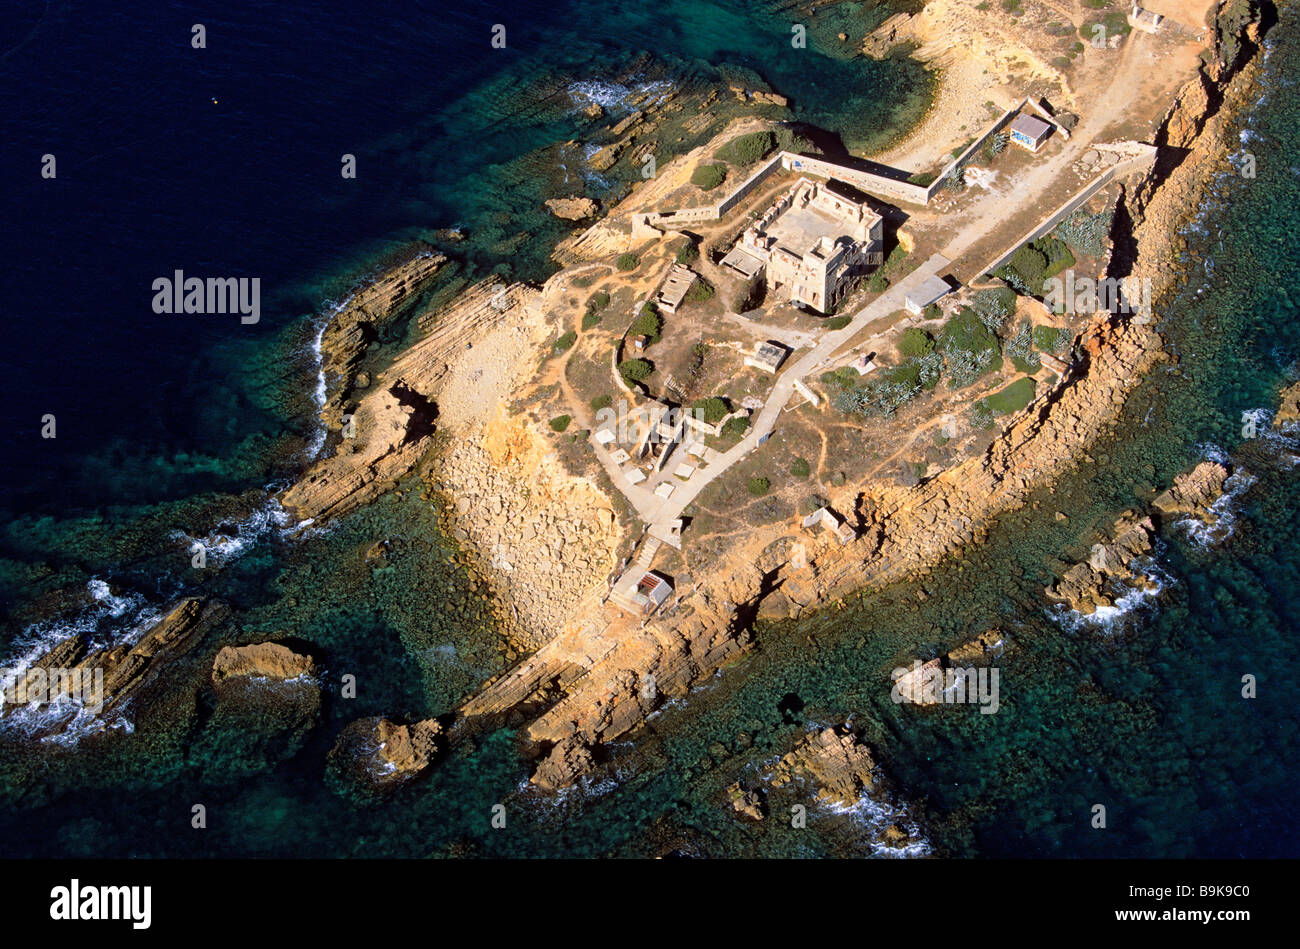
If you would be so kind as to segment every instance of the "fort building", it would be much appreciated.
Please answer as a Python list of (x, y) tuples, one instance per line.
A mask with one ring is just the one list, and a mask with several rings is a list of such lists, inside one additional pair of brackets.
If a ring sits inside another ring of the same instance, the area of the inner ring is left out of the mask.
[(853, 280), (879, 265), (883, 258), (883, 217), (871, 208), (868, 198), (846, 183), (833, 179), (823, 183), (801, 178), (748, 228), (722, 263), (747, 278), (763, 272), (769, 291), (784, 292), (791, 303), (824, 313), (830, 312), (852, 285)]

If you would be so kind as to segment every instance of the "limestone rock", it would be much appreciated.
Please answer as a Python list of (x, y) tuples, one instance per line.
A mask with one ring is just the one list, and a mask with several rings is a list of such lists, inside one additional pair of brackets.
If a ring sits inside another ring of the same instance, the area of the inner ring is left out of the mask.
[(784, 787), (797, 777), (805, 777), (817, 786), (816, 798), (852, 806), (863, 795), (872, 793), (876, 785), (876, 763), (869, 749), (848, 726), (827, 727), (803, 739), (795, 749), (778, 761), (771, 771), (771, 782), (774, 787)]
[(219, 685), (225, 680), (232, 677), (259, 677), (283, 681), (311, 674), (314, 670), (314, 660), (309, 656), (301, 655), (282, 645), (271, 641), (238, 647), (226, 646), (219, 651), (214, 661), (212, 675), (214, 685)]
[(531, 783), (546, 790), (552, 790), (572, 784), (577, 777), (591, 769), (595, 763), (594, 758), (588, 745), (575, 737), (557, 743), (540, 763), (530, 779)]
[(409, 725), (399, 725), (383, 717), (372, 717), (354, 721), (344, 728), (330, 753), (331, 762), (353, 778), (376, 789), (384, 789), (401, 783), (426, 769), (445, 748), (446, 741), (442, 726), (436, 719), (422, 720)]
[(768, 812), (765, 800), (760, 791), (743, 789), (739, 783), (734, 783), (727, 788), (725, 792), (732, 807), (737, 813), (757, 821), (763, 820)]
[(1210, 507), (1223, 494), (1224, 484), (1230, 473), (1228, 468), (1216, 462), (1208, 461), (1199, 464), (1190, 471), (1176, 476), (1172, 487), (1159, 495), (1152, 501), (1152, 508), (1163, 517), (1192, 516), (1208, 523), (1215, 519)]

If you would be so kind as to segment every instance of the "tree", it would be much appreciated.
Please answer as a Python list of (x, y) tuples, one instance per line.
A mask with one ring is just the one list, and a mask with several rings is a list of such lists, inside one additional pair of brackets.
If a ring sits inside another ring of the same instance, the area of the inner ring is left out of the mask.
[(926, 332), (916, 327), (910, 327), (903, 332), (898, 343), (899, 353), (905, 357), (920, 357), (933, 352), (935, 345), (934, 339)]
[(724, 399), (715, 396), (697, 400), (692, 407), (698, 418), (710, 425), (715, 425), (728, 415), (730, 411), (728, 404)]
[(750, 494), (756, 497), (760, 497), (768, 493), (770, 489), (770, 481), (765, 477), (753, 477), (748, 480), (747, 489)]
[(626, 271), (634, 270), (639, 264), (639, 258), (635, 255), (631, 253), (624, 253), (617, 258), (616, 265), (619, 270)]
[(634, 336), (641, 335), (646, 336), (650, 343), (655, 343), (661, 338), (663, 323), (662, 318), (651, 304), (648, 302), (643, 304), (641, 309), (630, 327), (629, 333)]
[(572, 418), (567, 414), (556, 417), (550, 420), (549, 424), (552, 429), (557, 432), (562, 432), (567, 428)]
[(653, 366), (648, 360), (633, 358), (622, 361), (618, 367), (620, 374), (626, 383), (631, 384), (645, 380), (654, 370)]
[(776, 145), (775, 137), (771, 131), (760, 131), (739, 136), (723, 145), (715, 154), (715, 158), (737, 165), (746, 165), (758, 161), (767, 155)]

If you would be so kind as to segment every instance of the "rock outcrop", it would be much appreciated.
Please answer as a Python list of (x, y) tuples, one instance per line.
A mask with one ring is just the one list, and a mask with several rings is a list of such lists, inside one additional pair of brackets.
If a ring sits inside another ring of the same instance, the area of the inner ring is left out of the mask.
[(1225, 465), (1206, 460), (1190, 471), (1176, 476), (1172, 487), (1158, 495), (1151, 503), (1151, 507), (1164, 520), (1182, 517), (1193, 517), (1212, 527), (1217, 519), (1212, 509), (1213, 505), (1223, 494), (1226, 481), (1231, 473)]
[(770, 784), (776, 788), (784, 787), (799, 777), (805, 779), (815, 788), (814, 795), (817, 800), (852, 806), (863, 796), (874, 794), (877, 783), (877, 766), (871, 751), (848, 726), (827, 727), (806, 737), (789, 753), (780, 759), (768, 772)]
[(574, 221), (584, 220), (594, 217), (599, 210), (599, 204), (595, 200), (585, 197), (572, 197), (568, 198), (553, 198), (544, 202), (549, 211), (560, 219)]
[(575, 738), (569, 738), (556, 744), (542, 760), (530, 779), (531, 783), (547, 790), (552, 790), (572, 784), (577, 777), (590, 771), (596, 762), (591, 750), (586, 744)]
[(423, 771), (446, 748), (446, 740), (442, 726), (436, 719), (422, 720), (409, 725), (399, 725), (381, 716), (354, 721), (344, 728), (330, 753), (331, 762), (350, 778), (377, 790), (393, 787)]
[(1288, 424), (1300, 421), (1300, 383), (1294, 383), (1284, 388), (1280, 394), (1278, 408), (1273, 420), (1273, 425), (1280, 428)]
[(1115, 589), (1112, 580), (1131, 588), (1146, 589), (1155, 586), (1152, 581), (1135, 568), (1134, 562), (1137, 558), (1150, 556), (1153, 550), (1154, 528), (1150, 518), (1126, 511), (1115, 523), (1110, 532), (1111, 542), (1095, 544), (1088, 559), (1070, 567), (1058, 581), (1044, 590), (1050, 598), (1067, 604), (1072, 609), (1087, 616), (1101, 608), (1115, 605)]
[(314, 671), (314, 660), (309, 656), (301, 655), (286, 647), (273, 641), (242, 646), (225, 646), (218, 652), (213, 664), (212, 675), (213, 684), (218, 686), (232, 678), (253, 677), (282, 681), (309, 675)]
[(382, 275), (353, 293), (325, 327), (320, 342), (322, 367), (326, 382), (326, 399), (320, 416), (330, 430), (339, 430), (353, 391), (355, 377), (371, 343), (375, 341), (382, 326), (403, 312), (425, 284), (434, 277), (446, 262), (446, 257), (427, 247), (420, 247), (408, 261), (385, 271)]
[(757, 821), (761, 821), (767, 816), (767, 808), (764, 796), (760, 789), (745, 789), (737, 782), (729, 786), (725, 791), (729, 802), (736, 813)]
[[(228, 617), (229, 609), (223, 602), (188, 596), (172, 608), (164, 617), (144, 632), (135, 642), (95, 649), (81, 634), (63, 640), (29, 665), (24, 672), (5, 688), (0, 714), (11, 714), (32, 702), (44, 705), (64, 695), (72, 697), (76, 708), (89, 710), (104, 720), (112, 718), (132, 702), (146, 703), (150, 695), (164, 684), (166, 668), (174, 661), (189, 652)], [(30, 735), (38, 739), (61, 731), (67, 720), (50, 721), (46, 730)], [(69, 720), (76, 712), (69, 708)]]

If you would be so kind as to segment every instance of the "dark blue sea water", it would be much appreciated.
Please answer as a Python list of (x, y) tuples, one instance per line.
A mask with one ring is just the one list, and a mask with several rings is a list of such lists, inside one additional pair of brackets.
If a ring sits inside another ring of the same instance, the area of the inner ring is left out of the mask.
[[(5, 657), (79, 626), (110, 638), (186, 589), (229, 601), (244, 640), (292, 635), (320, 654), (326, 682), (351, 673), (363, 686), (353, 702), (326, 695), (317, 727), (261, 734), (185, 699), (134, 720), (132, 736), (0, 758), (4, 854), (375, 856), (644, 854), (679, 845), (718, 855), (871, 854), (870, 829), (900, 814), (816, 814), (809, 834), (736, 822), (722, 790), (815, 724), (850, 715), (866, 731), (934, 852), (970, 855), (1296, 855), (1299, 835), (1291, 760), (1300, 692), (1284, 666), (1296, 649), (1299, 490), (1281, 441), (1246, 458), (1257, 480), (1236, 499), (1234, 535), (1214, 549), (1171, 535), (1161, 554), (1168, 592), (1107, 627), (1089, 628), (1050, 613), (1040, 594), (1054, 558), (1087, 549), (1089, 533), (1205, 455), (1240, 449), (1240, 412), (1270, 407), (1298, 357), (1294, 156), (1300, 104), (1289, 78), (1300, 59), (1292, 13), (1274, 33), (1262, 105), (1246, 120), (1244, 145), (1260, 156), (1258, 181), (1232, 180), (1188, 235), (1200, 260), (1162, 330), (1183, 361), (1138, 392), (1119, 436), (1093, 449), (1096, 459), (1034, 509), (1003, 521), (985, 547), (935, 572), (923, 606), (910, 586), (810, 620), (762, 629), (754, 654), (655, 720), (649, 734), (615, 749), (617, 775), (556, 799), (527, 789), (528, 767), (508, 730), (463, 747), (426, 778), (381, 802), (355, 799), (327, 769), (326, 755), (343, 724), (363, 715), (438, 715), (505, 664), (476, 582), (416, 494), (390, 495), (323, 534), (289, 542), (269, 520), (266, 486), (291, 475), (313, 433), (311, 333), (316, 314), (401, 243), (457, 224), (471, 237), (454, 251), (465, 270), (544, 277), (546, 250), (566, 229), (541, 211), (536, 153), (592, 130), (572, 108), (575, 85), (617, 106), (621, 84), (706, 83), (750, 69), (795, 102), (795, 116), (859, 144), (893, 133), (925, 104), (924, 77), (910, 64), (845, 61), (829, 41), (846, 17), (880, 17), (870, 4), (847, 4), (813, 24), (812, 67), (789, 50), (789, 20), (765, 6), (728, 1), (468, 3), (268, 4), (240, 10), (171, 3), (118, 7), (59, 2), (11, 14), (0, 38), (0, 161), (8, 339), (0, 360), (8, 386), (0, 479), (0, 592)], [(951, 646), (994, 624), (1017, 644), (1004, 663), (1004, 714), (960, 719), (892, 706), (877, 685), (900, 660)], [(261, 277), (262, 321), (153, 314), (150, 282), (179, 268), (193, 274)], [(201, 581), (186, 570), (185, 538), (237, 523), (238, 550)], [(379, 537), (391, 540), (390, 569), (372, 572), (362, 554)], [(93, 608), (50, 609), (68, 591), (92, 591)], [(1107, 802), (1113, 830), (1091, 831), (1086, 809)], [(508, 833), (489, 827), (490, 806), (506, 801), (512, 815)], [(188, 831), (192, 803), (209, 805), (211, 830)], [(1244, 672), (1260, 676), (1260, 699), (1236, 697)], [(508, 49), (489, 49), (491, 24), (507, 25)], [(339, 177), (341, 154), (357, 155), (357, 180)], [(207, 26), (207, 49), (190, 48), (191, 24)], [(791, 693), (805, 704), (795, 722), (780, 711)], [(43, 154), (56, 155), (58, 178), (39, 177)], [(57, 417), (57, 439), (39, 438), (45, 414)], [(176, 674), (203, 683), (198, 662)]]

